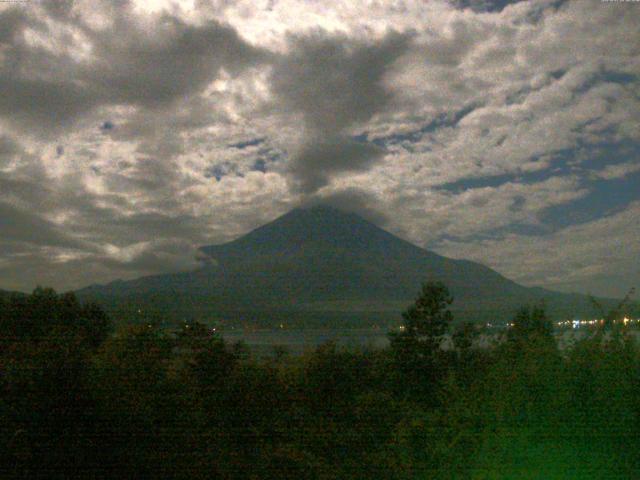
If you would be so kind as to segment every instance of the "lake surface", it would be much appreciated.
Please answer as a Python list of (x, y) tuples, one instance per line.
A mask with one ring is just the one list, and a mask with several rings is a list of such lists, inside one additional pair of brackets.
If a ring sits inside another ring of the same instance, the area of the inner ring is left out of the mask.
[[(335, 342), (338, 347), (376, 349), (383, 348), (389, 345), (387, 331), (381, 328), (373, 329), (307, 329), (303, 330), (285, 329), (247, 331), (243, 330), (226, 330), (221, 334), (224, 339), (231, 343), (242, 341), (246, 343), (253, 352), (261, 356), (273, 354), (274, 347), (284, 347), (290, 354), (301, 354), (328, 342)], [(586, 329), (558, 331), (556, 335), (561, 350), (569, 347), (575, 342), (589, 333)], [(480, 347), (485, 347), (498, 340), (499, 332), (483, 335), (477, 338), (475, 344)], [(634, 330), (632, 334), (640, 343), (640, 331)], [(452, 344), (449, 336), (444, 343), (445, 348)]]

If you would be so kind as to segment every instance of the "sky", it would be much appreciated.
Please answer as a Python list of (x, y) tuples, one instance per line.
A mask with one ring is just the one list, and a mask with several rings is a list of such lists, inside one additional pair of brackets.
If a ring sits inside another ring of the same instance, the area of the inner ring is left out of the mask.
[(28, 291), (41, 284), (61, 291), (114, 280), (199, 267), (198, 246), (229, 241), (299, 206), (321, 202), (359, 213), (392, 233), (443, 255), (480, 261), (521, 284), (618, 297), (640, 282), (640, 3), (603, 1), (335, 0), (45, 1), (0, 2), (0, 288)]

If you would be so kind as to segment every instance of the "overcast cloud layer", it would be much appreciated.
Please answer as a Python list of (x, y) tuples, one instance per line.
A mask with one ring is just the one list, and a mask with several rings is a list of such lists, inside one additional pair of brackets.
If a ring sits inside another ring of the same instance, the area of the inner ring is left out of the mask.
[(322, 201), (354, 210), (406, 239), (447, 256), (477, 260), (526, 285), (621, 296), (640, 281), (640, 3), (590, 1), (349, 1), (116, 1), (73, 1), (0, 3), (0, 288), (29, 290), (41, 283), (62, 290), (155, 273), (197, 268), (199, 245), (228, 241), (300, 205)]

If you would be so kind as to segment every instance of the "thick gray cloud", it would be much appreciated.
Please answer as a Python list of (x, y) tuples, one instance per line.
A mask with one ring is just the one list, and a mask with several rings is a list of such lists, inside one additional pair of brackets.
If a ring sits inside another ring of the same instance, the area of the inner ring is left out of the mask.
[(6, 165), (12, 160), (13, 156), (19, 152), (19, 147), (9, 136), (5, 135), (0, 135), (0, 168)]
[(265, 53), (242, 40), (234, 29), (212, 20), (200, 26), (189, 25), (178, 18), (165, 14), (158, 21), (156, 28), (151, 32), (141, 28), (125, 16), (117, 17), (112, 29), (100, 32), (85, 30), (95, 50), (95, 54), (99, 60), (86, 66), (83, 72), (83, 79), (90, 83), (100, 97), (111, 103), (121, 103), (153, 107), (172, 102), (200, 90), (218, 75), (221, 68), (233, 76), (250, 65), (264, 60)]
[(499, 11), (511, 4), (515, 4), (524, 0), (451, 0), (451, 4), (458, 8), (464, 9), (467, 8), (477, 12)]
[(314, 137), (306, 140), (294, 157), (290, 167), (291, 172), (299, 182), (298, 186), (306, 193), (313, 193), (328, 183), (331, 175), (342, 172), (364, 170), (384, 156), (385, 150), (372, 144), (355, 142), (344, 135), (326, 138)]
[(70, 58), (64, 55), (53, 57), (40, 46), (31, 46), (25, 38), (26, 29), (46, 29), (46, 24), (17, 6), (0, 12), (0, 70), (0, 116), (5, 116), (14, 121), (29, 121), (31, 125), (47, 124), (57, 126), (67, 124), (70, 119), (92, 108), (97, 101), (86, 88), (65, 78), (64, 73), (73, 77), (74, 65)]
[(365, 122), (382, 109), (392, 98), (392, 93), (383, 83), (385, 74), (399, 57), (407, 51), (411, 35), (392, 32), (377, 41), (361, 41), (341, 36), (331, 36), (324, 31), (305, 36), (294, 36), (289, 39), (289, 50), (273, 71), (273, 89), (290, 111), (302, 113), (306, 128), (310, 130), (336, 134), (355, 123)]
[(355, 213), (376, 225), (384, 228), (389, 223), (390, 217), (385, 211), (378, 208), (376, 197), (365, 190), (357, 188), (349, 188), (336, 191), (308, 197), (302, 204), (303, 207), (308, 207), (316, 205), (328, 205), (341, 210)]
[(304, 126), (303, 139), (291, 162), (290, 171), (298, 181), (303, 192), (312, 193), (328, 183), (331, 175), (339, 172), (362, 170), (379, 160), (384, 153), (384, 149), (371, 144), (357, 143), (349, 138), (349, 128), (366, 123), (392, 100), (392, 91), (384, 84), (385, 76), (398, 58), (408, 51), (412, 35), (391, 32), (376, 41), (360, 41), (341, 36), (330, 36), (325, 32), (318, 32), (307, 36), (294, 36), (289, 39), (289, 51), (273, 69), (271, 81), (273, 90), (288, 112), (301, 117)]
[[(18, 122), (32, 131), (46, 134), (74, 124), (78, 118), (101, 105), (127, 105), (151, 108), (166, 106), (200, 91), (224, 69), (227, 74), (236, 75), (249, 66), (264, 61), (266, 53), (244, 41), (233, 28), (214, 20), (198, 25), (188, 24), (167, 12), (155, 19), (151, 28), (134, 15), (129, 4), (113, 9), (108, 28), (94, 28), (79, 15), (75, 15), (70, 5), (55, 9), (50, 22), (43, 22), (36, 7), (31, 11), (17, 7), (0, 12), (0, 26), (4, 27), (0, 40), (2, 59), (0, 66), (0, 115), (13, 122)], [(53, 52), (45, 46), (30, 41), (23, 33), (27, 32), (62, 43), (79, 37), (82, 49), (90, 49), (90, 55), (62, 49)], [(50, 4), (45, 3), (46, 10), (51, 13)]]
[(3, 75), (0, 79), (0, 90), (4, 93), (0, 98), (0, 110), (13, 121), (18, 121), (31, 126), (39, 130), (43, 127), (50, 127), (54, 129), (68, 125), (80, 115), (87, 112), (97, 104), (97, 99), (81, 87), (54, 81), (18, 79)]
[(20, 242), (37, 245), (45, 245), (57, 247), (75, 248), (82, 249), (91, 246), (86, 242), (79, 240), (68, 234), (61, 228), (31, 212), (22, 210), (6, 202), (0, 202), (0, 228), (2, 232), (2, 241), (15, 242)]

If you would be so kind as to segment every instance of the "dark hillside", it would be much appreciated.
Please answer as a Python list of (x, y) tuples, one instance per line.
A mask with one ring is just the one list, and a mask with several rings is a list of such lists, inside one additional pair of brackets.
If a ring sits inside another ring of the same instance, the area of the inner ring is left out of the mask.
[(81, 298), (98, 300), (110, 309), (134, 311), (148, 309), (173, 317), (206, 319), (219, 318), (262, 324), (294, 323), (300, 326), (340, 323), (341, 316), (349, 326), (397, 319), (399, 313), (414, 297), (423, 281), (438, 280), (449, 286), (455, 299), (453, 307), (459, 319), (484, 321), (510, 316), (519, 305), (544, 299), (552, 316), (591, 315), (592, 307), (586, 296), (562, 294), (541, 289), (523, 287), (485, 266), (475, 262), (447, 258), (419, 247), (399, 238), (356, 215), (325, 206), (317, 206), (306, 209), (297, 209), (228, 243), (201, 247), (201, 251), (212, 258), (211, 263), (195, 271), (151, 276), (125, 282), (119, 281), (103, 286), (92, 286), (77, 292)]

